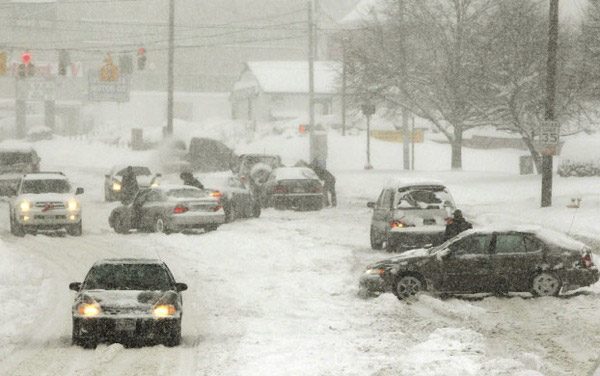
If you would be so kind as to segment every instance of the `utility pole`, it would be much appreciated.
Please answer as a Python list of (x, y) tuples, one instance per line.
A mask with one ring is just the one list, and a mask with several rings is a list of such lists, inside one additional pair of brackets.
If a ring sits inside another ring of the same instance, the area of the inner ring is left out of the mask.
[(347, 80), (347, 69), (346, 64), (347, 54), (346, 56), (347, 41), (345, 37), (342, 40), (342, 77), (341, 100), (341, 108), (342, 136), (345, 136), (346, 130), (346, 102)]
[[(559, 20), (558, 13), (559, 0), (550, 0), (549, 21), (548, 44), (547, 72), (546, 83), (547, 96), (546, 103), (546, 110), (545, 117), (546, 121), (555, 121), (555, 102), (556, 80), (557, 61), (558, 35)], [(542, 155), (542, 179), (541, 202), (541, 207), (548, 207), (552, 205), (552, 185), (553, 163), (553, 155)]]
[(167, 89), (168, 93), (167, 104), (167, 124), (165, 132), (165, 137), (170, 137), (173, 133), (174, 100), (174, 34), (175, 0), (169, 0), (169, 27), (168, 50), (168, 78)]
[[(402, 108), (402, 125), (403, 147), (403, 167), (405, 171), (410, 169), (410, 137), (413, 137), (409, 133), (409, 115), (406, 108)], [(398, 4), (400, 8), (399, 13), (401, 29), (400, 42), (400, 50), (401, 54), (400, 63), (400, 67), (402, 80), (405, 80), (406, 78), (405, 35), (404, 31), (405, 27), (404, 20), (404, 1), (400, 0)]]
[(309, 99), (309, 134), (310, 162), (314, 161), (316, 157), (315, 126), (314, 90), (314, 55), (315, 51), (314, 44), (313, 4), (313, 0), (309, 0), (308, 5), (308, 60)]

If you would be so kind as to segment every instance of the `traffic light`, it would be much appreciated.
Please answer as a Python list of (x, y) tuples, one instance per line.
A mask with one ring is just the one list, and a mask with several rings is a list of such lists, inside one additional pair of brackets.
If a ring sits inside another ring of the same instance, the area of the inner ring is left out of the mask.
[(32, 57), (31, 53), (27, 51), (22, 53), (21, 58), (22, 63), (18, 66), (18, 76), (21, 78), (29, 77), (35, 75), (35, 66), (31, 63)]
[(0, 51), (0, 76), (2, 76), (6, 74), (7, 70), (7, 53), (3, 51)]
[(142, 47), (138, 49), (137, 54), (137, 62), (138, 70), (144, 70), (147, 58), (145, 54), (145, 52), (146, 52), (144, 47)]
[(117, 66), (113, 64), (112, 57), (108, 53), (104, 61), (104, 65), (100, 69), (100, 81), (117, 81), (119, 78), (119, 70)]
[(64, 50), (60, 50), (59, 53), (58, 71), (58, 75), (65, 76), (67, 75), (67, 70), (70, 64), (70, 57), (68, 51)]

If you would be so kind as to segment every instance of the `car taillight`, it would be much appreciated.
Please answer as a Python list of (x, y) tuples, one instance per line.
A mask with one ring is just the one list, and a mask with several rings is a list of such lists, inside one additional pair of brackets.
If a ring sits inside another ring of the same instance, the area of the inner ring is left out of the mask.
[(402, 228), (409, 227), (406, 223), (401, 220), (393, 220), (389, 222), (390, 229), (391, 228)]
[(320, 193), (322, 192), (322, 188), (321, 185), (317, 185), (313, 187), (312, 190), (313, 193)]
[(222, 206), (218, 205), (216, 206), (215, 206), (211, 209), (215, 212), (216, 212), (220, 210), (221, 208), (222, 210)]
[(585, 268), (590, 268), (594, 266), (594, 264), (590, 253), (586, 253), (586, 254), (582, 256), (581, 261), (581, 265)]
[(214, 197), (219, 199), (223, 196), (222, 192), (215, 190), (216, 191), (212, 191), (210, 194), (211, 197)]
[(287, 193), (287, 188), (284, 186), (278, 185), (274, 187), (273, 192), (274, 193), (278, 194)]
[(173, 213), (176, 214), (181, 214), (186, 212), (189, 211), (189, 208), (183, 205), (178, 205), (173, 209)]

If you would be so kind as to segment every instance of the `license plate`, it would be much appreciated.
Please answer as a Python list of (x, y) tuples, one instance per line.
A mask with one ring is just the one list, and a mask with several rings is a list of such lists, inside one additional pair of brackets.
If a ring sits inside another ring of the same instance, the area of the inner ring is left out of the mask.
[(136, 320), (134, 319), (121, 319), (123, 320), (118, 320), (116, 321), (115, 330), (118, 331), (135, 331), (136, 327)]

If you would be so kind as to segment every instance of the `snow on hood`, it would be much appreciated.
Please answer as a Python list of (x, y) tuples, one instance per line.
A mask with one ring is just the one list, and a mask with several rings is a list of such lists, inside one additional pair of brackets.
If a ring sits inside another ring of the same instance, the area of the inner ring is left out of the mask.
[(429, 256), (429, 249), (425, 248), (418, 248), (416, 249), (408, 250), (397, 256), (393, 257), (389, 259), (379, 261), (369, 266), (367, 269), (380, 265), (386, 264), (397, 263), (397, 262), (426, 257)]
[(132, 308), (137, 307), (145, 307), (154, 305), (165, 293), (161, 291), (150, 291), (128, 290), (86, 290), (83, 294), (92, 298), (102, 306), (108, 307)]
[(27, 194), (23, 194), (18, 198), (22, 199), (26, 199), (33, 202), (44, 202), (48, 201), (55, 202), (61, 202), (66, 201), (73, 196), (71, 193), (43, 193), (37, 194), (29, 193)]

